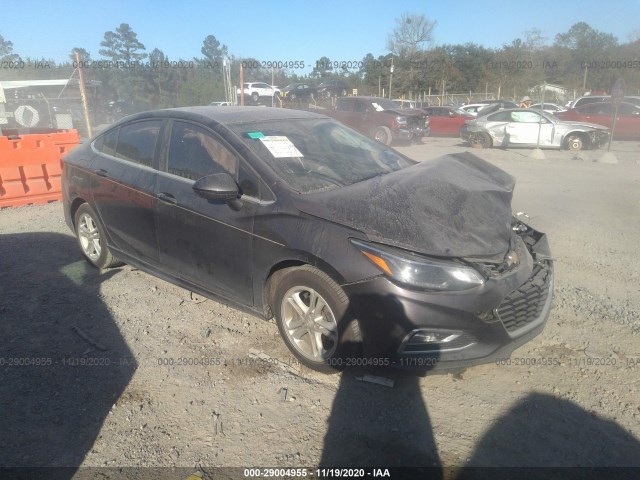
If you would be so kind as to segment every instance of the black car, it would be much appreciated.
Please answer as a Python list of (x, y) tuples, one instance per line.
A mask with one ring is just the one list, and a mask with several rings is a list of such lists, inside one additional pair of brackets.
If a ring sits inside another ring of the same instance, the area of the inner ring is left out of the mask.
[(338, 79), (328, 80), (323, 82), (316, 87), (316, 95), (320, 98), (325, 98), (345, 96), (348, 94), (349, 87), (347, 85), (344, 80)]
[(286, 86), (282, 91), (284, 99), (293, 101), (300, 100), (307, 100), (312, 99), (316, 91), (315, 87), (302, 83), (293, 83)]
[(352, 365), (370, 365), (428, 369), (451, 369), (508, 357), (515, 348), (540, 333), (550, 312), (553, 281), (552, 263), (545, 235), (514, 219), (510, 205), (514, 183), (512, 176), (471, 154), (450, 155), (419, 164), (323, 115), (295, 110), (252, 107), (193, 107), (141, 113), (124, 119), (71, 152), (63, 160), (63, 197), (65, 218), (86, 258), (98, 268), (112, 267), (122, 261), (188, 289), (250, 311), (265, 318), (275, 316), (283, 340), (300, 361), (316, 370), (329, 371)]

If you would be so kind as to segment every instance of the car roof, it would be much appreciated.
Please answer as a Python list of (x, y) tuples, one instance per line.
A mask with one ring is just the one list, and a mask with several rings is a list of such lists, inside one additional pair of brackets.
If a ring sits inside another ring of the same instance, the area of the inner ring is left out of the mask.
[(386, 98), (381, 97), (369, 96), (350, 96), (348, 97), (341, 97), (339, 98), (343, 100), (346, 99), (354, 99), (354, 100), (358, 99), (368, 101), (380, 101), (378, 100), (393, 101)]
[[(613, 104), (612, 100), (607, 102), (596, 102), (586, 103), (574, 108), (574, 110), (578, 110), (589, 107), (595, 106), (599, 106)], [(638, 108), (640, 109), (640, 105), (637, 105), (629, 102), (625, 102), (623, 101), (624, 102), (619, 102), (619, 106), (624, 106), (622, 105)]]
[(299, 110), (270, 107), (232, 106), (222, 109), (211, 106), (194, 106), (142, 112), (125, 117), (113, 126), (129, 122), (147, 119), (174, 118), (196, 121), (206, 124), (217, 123), (226, 125), (230, 124), (276, 120), (282, 120), (324, 118), (328, 117), (314, 112)]

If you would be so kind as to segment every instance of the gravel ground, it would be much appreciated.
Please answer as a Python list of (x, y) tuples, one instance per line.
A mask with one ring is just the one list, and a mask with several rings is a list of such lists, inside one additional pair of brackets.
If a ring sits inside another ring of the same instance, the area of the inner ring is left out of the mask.
[(459, 468), (479, 466), (640, 466), (640, 164), (640, 145), (636, 142), (613, 142), (619, 164), (596, 163), (602, 152), (546, 152), (546, 160), (531, 160), (528, 150), (472, 150), (455, 139), (428, 138), (424, 144), (397, 148), (417, 160), (428, 160), (445, 153), (471, 150), (517, 177), (514, 210), (528, 213), (530, 224), (548, 234), (556, 262), (555, 304), (545, 331), (515, 352), (510, 362), (473, 367), (461, 373), (421, 377), (384, 371), (371, 373), (393, 380), (393, 387), (361, 381), (362, 371), (326, 376), (297, 365), (279, 338), (276, 325), (195, 295), (128, 266), (103, 272), (88, 267), (63, 220), (61, 203), (0, 210), (0, 240), (0, 466), (189, 467), (183, 472), (217, 466), (313, 467), (319, 465), (452, 467), (442, 475), (455, 478)]

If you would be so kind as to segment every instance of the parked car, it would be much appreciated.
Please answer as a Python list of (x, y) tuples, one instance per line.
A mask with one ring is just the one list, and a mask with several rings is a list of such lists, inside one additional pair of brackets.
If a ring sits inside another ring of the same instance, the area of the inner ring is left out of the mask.
[(211, 106), (232, 106), (232, 104), (231, 102), (223, 101), (214, 101), (209, 104)]
[(393, 101), (378, 97), (362, 97), (344, 97), (336, 99), (336, 106), (334, 110), (328, 110), (323, 113), (364, 134), (387, 146), (396, 140), (420, 141), (422, 137), (429, 134), (429, 119), (420, 110), (410, 109), (399, 109)]
[(583, 105), (590, 103), (603, 102), (611, 102), (611, 96), (595, 95), (588, 95), (586, 96), (580, 97), (571, 102), (568, 106), (568, 108), (576, 108)]
[(272, 98), (275, 96), (280, 96), (281, 92), (278, 87), (270, 85), (266, 83), (262, 82), (251, 82), (247, 83), (243, 83), (244, 89), (238, 88), (236, 94), (241, 95), (244, 91), (244, 95), (250, 98), (254, 103), (258, 102), (261, 97), (267, 97)]
[(344, 80), (338, 79), (328, 80), (323, 82), (316, 87), (316, 94), (318, 98), (342, 97), (348, 95), (349, 88)]
[(467, 120), (475, 119), (474, 116), (456, 107), (446, 106), (431, 106), (422, 108), (422, 110), (429, 118), (430, 134), (435, 135), (452, 135), (459, 136), (461, 128)]
[(542, 103), (532, 104), (529, 108), (534, 110), (538, 110), (542, 109), (544, 111), (548, 113), (553, 114), (566, 111), (566, 108), (553, 103), (545, 103), (543, 105)]
[[(611, 102), (605, 103), (601, 102), (584, 104), (577, 108), (568, 110), (564, 112), (556, 114), (557, 117), (567, 121), (595, 123), (610, 128), (612, 124), (615, 107)], [(615, 138), (640, 138), (640, 106), (625, 102), (621, 102), (618, 107), (615, 129), (613, 133)]]
[(463, 111), (469, 115), (476, 117), (477, 116), (479, 111), (487, 107), (490, 104), (478, 103), (474, 103), (472, 104), (468, 104), (460, 106), (459, 109)]
[(580, 150), (584, 148), (598, 148), (604, 145), (609, 139), (609, 129), (600, 125), (578, 122), (569, 122), (563, 121), (550, 114), (526, 108), (527, 109), (515, 109), (499, 110), (474, 120), (466, 122), (461, 131), (461, 137), (473, 145), (485, 148), (492, 147), (536, 147), (539, 139), (539, 148), (567, 148), (571, 150)]
[(64, 158), (62, 180), (64, 219), (76, 235), (81, 252), (92, 265), (106, 269), (122, 261), (185, 288), (267, 318), (274, 316), (284, 342), (301, 363), (324, 372), (355, 364), (445, 370), (507, 358), (513, 350), (542, 331), (552, 306), (553, 266), (545, 235), (514, 219), (510, 210), (514, 177), (471, 154), (448, 156), (420, 164), (322, 115), (297, 110), (251, 107), (191, 107), (142, 113), (124, 119), (75, 149)]
[[(568, 108), (572, 108), (574, 109), (590, 103), (612, 103), (612, 97), (603, 95), (587, 95), (579, 98), (573, 101), (568, 104)], [(640, 106), (640, 96), (625, 96), (623, 99), (624, 102), (629, 103)]]
[(292, 83), (284, 88), (282, 91), (283, 97), (287, 100), (308, 100), (313, 98), (316, 89), (308, 84), (300, 83)]
[(475, 101), (475, 103), (480, 104), (484, 104), (488, 105), (491, 104), (495, 104), (497, 103), (501, 109), (515, 108), (519, 108), (517, 104), (509, 100), (502, 99), (496, 100), (491, 99), (489, 100), (479, 100)]

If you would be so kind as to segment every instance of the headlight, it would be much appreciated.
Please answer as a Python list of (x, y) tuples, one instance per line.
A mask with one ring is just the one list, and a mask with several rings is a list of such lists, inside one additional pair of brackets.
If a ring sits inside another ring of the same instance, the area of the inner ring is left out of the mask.
[(399, 126), (403, 126), (407, 125), (407, 118), (403, 116), (397, 116), (395, 120), (396, 120), (396, 122)]
[(432, 259), (402, 251), (391, 247), (387, 250), (375, 247), (357, 240), (351, 240), (352, 244), (358, 248), (368, 259), (384, 272), (387, 276), (400, 283), (428, 290), (447, 291), (460, 291), (470, 289), (483, 284), (485, 280), (478, 271), (469, 266), (440, 260)]

